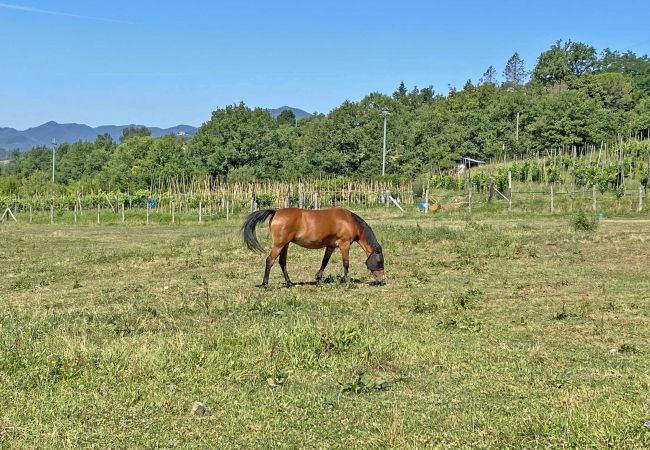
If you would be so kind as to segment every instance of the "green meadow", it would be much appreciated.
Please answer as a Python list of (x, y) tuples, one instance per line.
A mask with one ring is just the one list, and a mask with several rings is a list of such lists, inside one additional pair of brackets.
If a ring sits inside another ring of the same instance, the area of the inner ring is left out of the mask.
[[(257, 288), (263, 275), (264, 256), (249, 252), (243, 244), (239, 228), (244, 216), (207, 221), (179, 220), (181, 224), (47, 224), (5, 223), (0, 225), (0, 448), (648, 448), (650, 444), (650, 274), (650, 219), (603, 219), (593, 231), (576, 230), (567, 216), (528, 217), (516, 214), (468, 216), (465, 212), (403, 215), (378, 208), (359, 212), (373, 228), (385, 251), (387, 285), (374, 286), (358, 245), (351, 251), (351, 282), (341, 284), (341, 256), (335, 252), (321, 287), (313, 283), (323, 252), (290, 246), (287, 269), (297, 287), (286, 289), (277, 263), (268, 289)], [(257, 232), (265, 248), (269, 248), (268, 231), (262, 225)], [(201, 417), (190, 411), (197, 400), (206, 406)]]

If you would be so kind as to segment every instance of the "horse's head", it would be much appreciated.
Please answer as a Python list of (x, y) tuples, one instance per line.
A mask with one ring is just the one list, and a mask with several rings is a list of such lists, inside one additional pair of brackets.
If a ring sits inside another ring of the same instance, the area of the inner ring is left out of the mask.
[(369, 269), (374, 277), (376, 282), (381, 285), (385, 284), (384, 267), (384, 259), (383, 254), (381, 250), (375, 251), (368, 256), (366, 263), (367, 268)]

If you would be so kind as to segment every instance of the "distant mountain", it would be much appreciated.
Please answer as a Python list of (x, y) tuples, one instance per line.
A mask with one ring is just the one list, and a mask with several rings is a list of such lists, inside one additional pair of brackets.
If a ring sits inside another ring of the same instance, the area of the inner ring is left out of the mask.
[(283, 106), (275, 109), (267, 109), (271, 116), (275, 118), (282, 112), (286, 110), (292, 110), (296, 118), (296, 119), (300, 120), (307, 117), (310, 117), (312, 114), (300, 109), (292, 107), (287, 106)]
[[(114, 141), (118, 141), (123, 129), (129, 127), (139, 127), (143, 125), (107, 125), (94, 128), (86, 125), (73, 123), (67, 124), (61, 124), (51, 121), (44, 124), (22, 131), (11, 128), (0, 128), (0, 149), (10, 150), (17, 149), (24, 151), (35, 146), (50, 145), (54, 137), (58, 145), (65, 142), (72, 143), (80, 140), (85, 141), (94, 141), (98, 135), (106, 133), (110, 134)], [(148, 127), (153, 137), (160, 137), (171, 133), (176, 134), (180, 132), (190, 137), (196, 133), (197, 128), (187, 125), (179, 125), (174, 127), (164, 129), (156, 127)]]
[[(17, 149), (24, 151), (36, 146), (51, 146), (52, 139), (56, 139), (57, 144), (81, 141), (94, 141), (98, 135), (106, 133), (110, 134), (114, 141), (118, 142), (123, 129), (129, 127), (142, 127), (142, 125), (106, 125), (93, 128), (87, 125), (74, 123), (61, 124), (51, 121), (41, 125), (21, 131), (13, 128), (6, 128), (0, 127), (0, 156), (9, 154), (11, 150)], [(198, 128), (187, 125), (179, 125), (169, 128), (148, 127), (153, 137), (158, 137), (170, 134), (184, 133), (187, 137), (193, 137)], [(287, 106), (267, 110), (273, 117), (277, 117), (282, 111), (291, 110), (298, 120), (311, 116), (311, 114), (301, 109)]]

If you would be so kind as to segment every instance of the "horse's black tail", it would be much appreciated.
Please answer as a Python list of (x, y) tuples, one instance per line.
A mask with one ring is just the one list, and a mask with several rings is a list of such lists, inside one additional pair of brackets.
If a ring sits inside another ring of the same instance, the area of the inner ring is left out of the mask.
[(256, 224), (263, 222), (268, 218), (274, 216), (276, 210), (270, 209), (263, 210), (259, 210), (252, 213), (248, 216), (242, 226), (243, 235), (245, 244), (251, 251), (264, 252), (264, 250), (259, 243), (255, 233)]

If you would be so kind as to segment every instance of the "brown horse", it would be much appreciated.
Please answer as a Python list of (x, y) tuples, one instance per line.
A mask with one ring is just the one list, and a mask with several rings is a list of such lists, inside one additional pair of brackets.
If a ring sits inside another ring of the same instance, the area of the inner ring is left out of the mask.
[(285, 208), (280, 210), (267, 209), (254, 212), (249, 215), (242, 226), (245, 244), (251, 250), (260, 252), (264, 251), (257, 240), (255, 232), (256, 225), (270, 218), (269, 227), (273, 243), (272, 250), (267, 258), (262, 286), (267, 286), (270, 270), (279, 255), (280, 264), (287, 286), (292, 286), (287, 270), (286, 263), (289, 244), (294, 243), (302, 247), (311, 249), (326, 248), (320, 269), (316, 275), (316, 280), (319, 285), (330, 258), (336, 247), (340, 249), (344, 269), (343, 279), (348, 280), (349, 258), (350, 245), (357, 241), (367, 255), (366, 265), (378, 284), (384, 284), (384, 260), (382, 249), (369, 225), (357, 215), (345, 209), (337, 208), (322, 210), (310, 210), (294, 208)]

